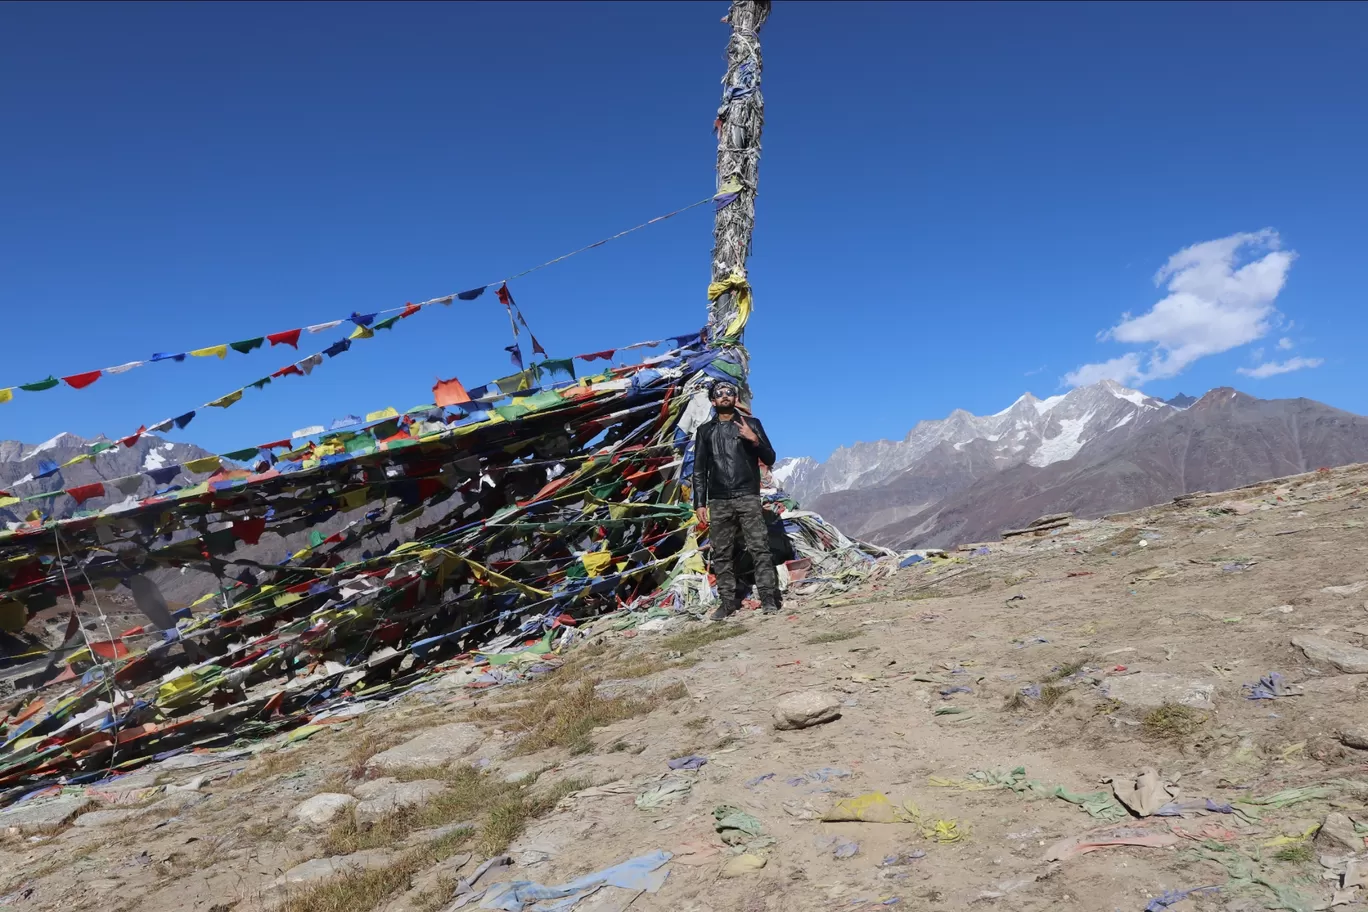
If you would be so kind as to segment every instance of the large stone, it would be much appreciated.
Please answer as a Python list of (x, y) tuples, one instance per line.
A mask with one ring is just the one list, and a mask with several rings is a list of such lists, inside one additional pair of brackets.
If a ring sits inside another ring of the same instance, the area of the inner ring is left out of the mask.
[(1341, 643), (1322, 637), (1307, 634), (1294, 637), (1291, 642), (1295, 646), (1299, 647), (1310, 660), (1331, 665), (1343, 672), (1355, 674), (1368, 674), (1368, 650)]
[(276, 880), (275, 886), (281, 887), (313, 882), (352, 872), (384, 868), (391, 865), (396, 857), (394, 852), (382, 849), (365, 850), (344, 856), (335, 856), (307, 861), (289, 870)]
[(0, 813), (0, 834), (12, 831), (20, 835), (41, 834), (61, 828), (84, 810), (94, 804), (91, 798), (72, 796), (47, 799), (35, 799), (7, 809)]
[(74, 825), (82, 828), (112, 825), (123, 823), (131, 819), (141, 816), (141, 811), (133, 809), (106, 809), (87, 812), (76, 818)]
[(331, 823), (337, 816), (358, 803), (358, 799), (350, 795), (335, 793), (321, 793), (306, 800), (295, 807), (291, 815), (308, 826), (325, 826)]
[(367, 762), (367, 767), (387, 772), (405, 768), (441, 766), (462, 758), (473, 751), (486, 740), (486, 736), (479, 726), (472, 723), (453, 723), (428, 730), (407, 742), (371, 757)]
[(816, 691), (804, 691), (783, 696), (776, 702), (772, 715), (774, 727), (780, 730), (790, 730), (801, 729), (832, 721), (840, 716), (841, 701), (833, 694)]
[(1358, 750), (1368, 750), (1368, 730), (1362, 729), (1347, 729), (1339, 732), (1338, 737), (1341, 743), (1348, 747)]
[(1145, 710), (1157, 708), (1166, 704), (1175, 704), (1200, 709), (1211, 709), (1215, 691), (1215, 684), (1207, 681), (1193, 680), (1171, 674), (1152, 672), (1140, 672), (1135, 674), (1106, 679), (1106, 695), (1124, 705)]
[(1326, 817), (1315, 837), (1316, 843), (1325, 848), (1335, 850), (1346, 850), (1352, 853), (1361, 852), (1364, 848), (1364, 838), (1356, 834), (1353, 822), (1348, 816), (1339, 812), (1330, 812)]
[(398, 779), (391, 777), (382, 777), (372, 780), (364, 781), (353, 788), (352, 793), (356, 798), (362, 801), (373, 799), (390, 791), (398, 785)]
[(445, 784), (436, 780), (418, 780), (398, 784), (391, 790), (371, 799), (358, 803), (355, 807), (355, 815), (358, 823), (368, 823), (397, 811), (427, 803), (445, 790)]

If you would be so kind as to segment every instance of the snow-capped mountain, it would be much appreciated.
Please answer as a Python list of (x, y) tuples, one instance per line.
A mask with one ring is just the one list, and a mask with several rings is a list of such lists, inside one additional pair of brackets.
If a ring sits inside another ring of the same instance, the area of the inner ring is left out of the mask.
[(944, 419), (920, 421), (901, 442), (884, 440), (838, 448), (824, 464), (807, 457), (780, 460), (774, 471), (787, 491), (801, 502), (815, 501), (821, 494), (873, 487), (905, 472), (944, 445), (971, 456), (982, 470), (999, 470), (1023, 462), (1039, 467), (1072, 458), (1089, 440), (1133, 422), (1139, 415), (1170, 408), (1164, 402), (1106, 379), (1091, 386), (1077, 388), (1064, 395), (1040, 399), (1028, 392), (1005, 409), (990, 416), (976, 416), (958, 409)]
[[(91, 459), (68, 465), (71, 460), (88, 452), (91, 444), (105, 442), (103, 438), (88, 441), (69, 433), (62, 433), (36, 446), (13, 440), (0, 440), (0, 489), (20, 497), (144, 473), (209, 455), (207, 451), (191, 444), (169, 442), (153, 434), (144, 434), (128, 448), (119, 443)], [(0, 509), (0, 523), (17, 520), (19, 512), (26, 513), (36, 505), (58, 517), (70, 515), (78, 507), (68, 496), (24, 506), (16, 504)], [(137, 498), (151, 494), (157, 486), (153, 479), (145, 477), (130, 494), (111, 490), (105, 497), (91, 498), (84, 506), (89, 509), (100, 509), (129, 497)], [(62, 468), (49, 474), (54, 465)], [(190, 476), (181, 476), (181, 484)]]
[(810, 459), (782, 461), (775, 471), (795, 498), (850, 534), (895, 547), (934, 547), (995, 537), (1001, 529), (1019, 526), (1042, 514), (1066, 510), (1088, 517), (1143, 506), (1196, 490), (1224, 490), (1265, 479), (1368, 459), (1368, 419), (1306, 399), (1261, 400), (1227, 388), (1212, 390), (1199, 399), (1179, 394), (1167, 403), (1107, 380), (1041, 401), (1028, 393), (994, 416), (975, 416), (959, 409), (943, 420), (919, 422), (902, 442), (860, 443), (837, 450), (825, 464)]

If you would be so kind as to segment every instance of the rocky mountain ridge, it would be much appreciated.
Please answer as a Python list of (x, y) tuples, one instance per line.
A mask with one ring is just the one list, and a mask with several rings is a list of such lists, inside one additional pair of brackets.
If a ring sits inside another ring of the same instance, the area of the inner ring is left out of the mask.
[(1152, 504), (1192, 491), (1226, 489), (1281, 475), (1368, 460), (1368, 419), (1306, 399), (1262, 400), (1224, 387), (1198, 399), (1180, 394), (1167, 403), (1107, 380), (1044, 400), (1026, 394), (1000, 413), (979, 417), (959, 409), (941, 421), (920, 421), (902, 442), (861, 443), (838, 449), (825, 464), (807, 458), (781, 461), (775, 471), (790, 494), (851, 534), (893, 547), (931, 547), (990, 537), (1042, 514), (1067, 510), (1090, 516)]

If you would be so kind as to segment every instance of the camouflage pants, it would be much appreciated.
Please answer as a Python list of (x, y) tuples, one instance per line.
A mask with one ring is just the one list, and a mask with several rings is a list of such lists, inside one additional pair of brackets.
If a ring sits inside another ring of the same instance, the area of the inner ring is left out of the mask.
[(767, 531), (759, 495), (746, 495), (732, 498), (713, 500), (708, 504), (712, 567), (716, 579), (719, 599), (723, 607), (735, 608), (739, 606), (736, 575), (734, 564), (736, 539), (739, 535), (754, 563), (756, 586), (762, 603), (778, 605), (778, 581), (768, 544)]

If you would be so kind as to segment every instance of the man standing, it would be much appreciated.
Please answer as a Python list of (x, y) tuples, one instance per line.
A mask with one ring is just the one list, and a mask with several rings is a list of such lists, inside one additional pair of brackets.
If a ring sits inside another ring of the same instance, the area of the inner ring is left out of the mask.
[(777, 576), (769, 550), (767, 532), (761, 505), (759, 463), (773, 465), (776, 455), (759, 420), (737, 412), (737, 387), (728, 381), (717, 381), (709, 392), (716, 415), (696, 431), (692, 491), (699, 522), (710, 526), (711, 555), (720, 604), (711, 617), (715, 620), (725, 619), (740, 608), (734, 564), (735, 542), (739, 534), (754, 563), (756, 584), (765, 614), (779, 611)]

